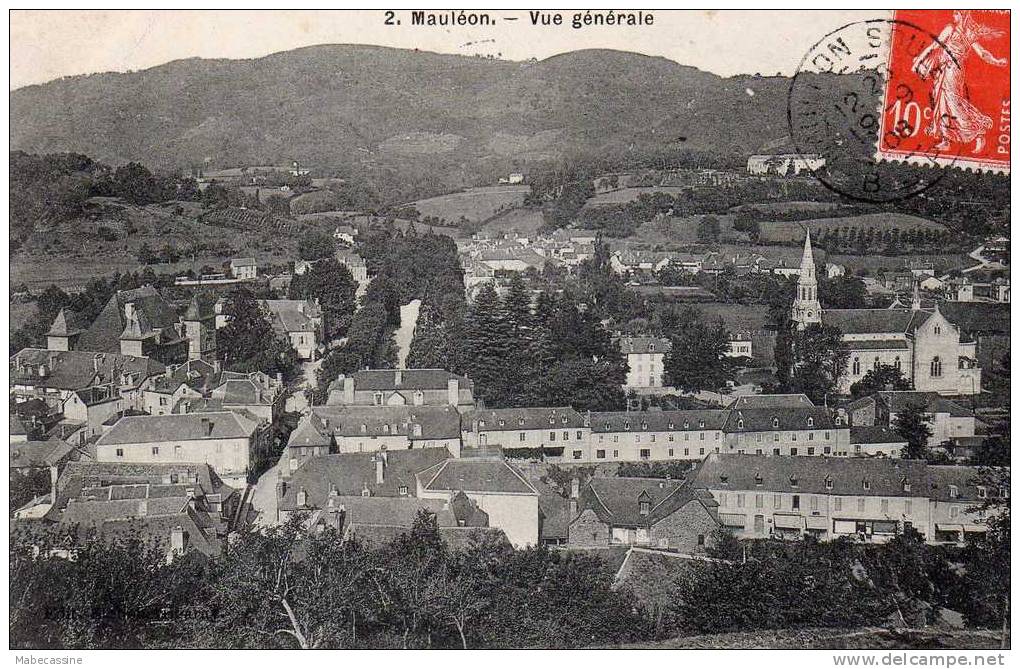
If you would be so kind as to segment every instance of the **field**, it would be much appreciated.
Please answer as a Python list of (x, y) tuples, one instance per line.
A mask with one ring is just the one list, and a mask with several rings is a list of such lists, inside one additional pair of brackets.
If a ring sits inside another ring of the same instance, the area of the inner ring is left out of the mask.
[(747, 210), (754, 210), (766, 214), (770, 213), (807, 212), (823, 212), (830, 213), (845, 209), (846, 205), (836, 202), (802, 201), (786, 201), (784, 202), (762, 202), (750, 203), (731, 208), (731, 211), (736, 212)]
[[(109, 275), (116, 271), (140, 271), (144, 268), (138, 260), (139, 249), (145, 244), (157, 252), (168, 244), (178, 249), (190, 248), (195, 244), (204, 245), (205, 249), (176, 263), (149, 265), (157, 273), (182, 273), (189, 269), (197, 271), (206, 265), (216, 268), (231, 257), (250, 256), (265, 264), (284, 264), (296, 254), (296, 241), (300, 233), (297, 228), (283, 235), (279, 231), (254, 229), (246, 230), (210, 225), (196, 220), (202, 212), (202, 206), (195, 203), (169, 203), (140, 207), (109, 198), (95, 198), (90, 218), (62, 222), (34, 232), (10, 259), (10, 278), (12, 285), (25, 284), (32, 290), (40, 289), (52, 283), (72, 291), (83, 287), (90, 278)], [(110, 241), (100, 236), (100, 228), (107, 228), (115, 233), (117, 239)]]
[(38, 309), (34, 302), (29, 302), (11, 301), (9, 304), (9, 331), (12, 332), (22, 327), (29, 321), (36, 316)]
[(805, 227), (809, 228), (816, 239), (822, 232), (835, 228), (855, 228), (861, 231), (871, 227), (876, 231), (898, 228), (901, 232), (914, 229), (932, 230), (943, 232), (947, 229), (942, 225), (931, 220), (904, 214), (886, 212), (844, 217), (811, 219), (802, 221), (763, 221), (759, 224), (761, 241), (784, 243), (803, 241)]
[(521, 235), (529, 237), (534, 236), (536, 232), (544, 223), (543, 215), (539, 210), (523, 208), (517, 208), (491, 219), (481, 228), (482, 232), (497, 234), (514, 231)]
[(647, 642), (620, 646), (629, 649), (824, 649), (842, 650), (939, 649), (1000, 649), (1001, 638), (997, 632), (978, 630), (899, 629), (867, 628), (845, 629), (808, 628), (804, 629), (774, 630), (683, 637), (657, 642)]
[(413, 204), (423, 216), (433, 216), (454, 224), (463, 217), (472, 222), (483, 221), (502, 211), (521, 205), (525, 197), (530, 191), (530, 185), (500, 185), (467, 189), (463, 191), (418, 201)]
[(614, 204), (621, 204), (635, 200), (643, 193), (664, 193), (674, 196), (690, 189), (686, 187), (676, 186), (651, 186), (647, 187), (642, 187), (624, 188), (599, 194), (589, 199), (585, 205), (587, 207)]

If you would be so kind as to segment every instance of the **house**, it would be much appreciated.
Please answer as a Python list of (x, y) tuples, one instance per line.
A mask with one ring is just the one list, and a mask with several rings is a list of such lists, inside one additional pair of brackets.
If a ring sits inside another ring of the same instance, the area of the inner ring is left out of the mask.
[(748, 332), (731, 332), (729, 336), (729, 346), (724, 354), (728, 357), (741, 358), (752, 358), (752, 335)]
[(244, 258), (235, 258), (230, 260), (230, 273), (233, 278), (240, 280), (252, 280), (256, 278), (258, 274), (257, 267), (257, 263), (255, 258), (248, 257)]
[(873, 426), (893, 428), (896, 423), (897, 416), (910, 406), (920, 408), (932, 433), (928, 441), (928, 447), (937, 447), (955, 439), (975, 436), (977, 424), (975, 415), (973, 411), (956, 402), (932, 392), (902, 391), (880, 391), (874, 394), (852, 402), (845, 408), (850, 424), (856, 427)]
[(344, 249), (338, 249), (335, 254), (337, 261), (349, 270), (353, 278), (357, 283), (362, 284), (368, 281), (368, 269), (367, 264), (363, 258), (355, 252)]
[(416, 496), (420, 499), (431, 499), (452, 501), (460, 494), (466, 495), (488, 519), (488, 526), (502, 530), (512, 545), (518, 548), (537, 545), (539, 541), (539, 493), (521, 472), (501, 458), (484, 458), (448, 459), (416, 474)]
[(182, 318), (152, 285), (132, 290), (119, 291), (111, 297), (94, 321), (83, 329), (81, 319), (65, 310), (56, 317), (47, 335), (48, 346), (60, 351), (76, 350), (148, 357), (167, 364), (183, 362), (200, 354), (207, 355), (215, 350), (215, 339), (210, 334), (211, 315), (190, 308)]
[(9, 418), (9, 428), (10, 444), (29, 442), (30, 432), (24, 420), (17, 413), (10, 413)]
[[(767, 456), (711, 454), (688, 478), (692, 487), (709, 491), (717, 502), (720, 521), (739, 538), (774, 538), (797, 539), (810, 533), (820, 539), (848, 537), (871, 543), (887, 541), (908, 528), (917, 530), (928, 543), (958, 542), (966, 531), (984, 532), (985, 513), (971, 510), (980, 500), (982, 492), (975, 483), (977, 468), (949, 468), (927, 465), (924, 461), (871, 458), (854, 458)], [(984, 494), (1009, 494), (998, 491), (984, 491)], [(971, 480), (971, 485), (960, 485), (961, 480)]]
[(729, 406), (727, 419), (723, 429), (726, 435), (726, 452), (783, 455), (829, 455), (845, 450), (849, 442), (849, 426), (836, 424), (827, 408), (815, 406), (805, 394), (767, 395), (737, 397)]
[(162, 415), (173, 413), (175, 407), (183, 398), (201, 398), (203, 394), (190, 386), (178, 375), (169, 373), (149, 378), (143, 386), (141, 410), (152, 415)]
[(572, 453), (569, 459), (587, 462), (686, 459), (699, 459), (724, 446), (723, 431), (728, 414), (727, 410), (687, 410), (681, 411), (613, 412), (591, 412), (589, 419), (592, 435), (590, 446), (578, 458)]
[(452, 456), (459, 457), (461, 450), (461, 418), (455, 407), (447, 406), (318, 406), (302, 417), (289, 439), (287, 447), (287, 462), (291, 471), (297, 470), (302, 462), (314, 456), (339, 453), (371, 453), (385, 451), (391, 452), (413, 449), (426, 449), (443, 448)]
[[(287, 339), (301, 360), (314, 360), (323, 339), (323, 314), (317, 300), (258, 300), (259, 304), (269, 315), (274, 331)], [(215, 326), (218, 330), (227, 324), (230, 317), (223, 313), (227, 298), (221, 298), (215, 304)]]
[(345, 225), (339, 225), (335, 227), (333, 235), (338, 241), (352, 247), (359, 232), (357, 228)]
[(129, 408), (140, 408), (142, 404), (142, 389), (149, 378), (160, 375), (165, 371), (164, 365), (154, 359), (113, 353), (93, 352), (79, 350), (61, 351), (27, 348), (10, 357), (10, 389), (17, 406), (30, 402), (41, 402), (53, 412), (82, 430), (80, 437), (82, 441), (97, 432), (98, 428), (111, 414)]
[(628, 370), (624, 388), (662, 388), (664, 384), (665, 368), (665, 358), (672, 348), (672, 342), (665, 338), (645, 336), (628, 336), (619, 338), (619, 346), (627, 361)]
[(673, 480), (618, 477), (594, 477), (581, 492), (576, 478), (572, 483), (568, 546), (584, 547), (620, 545), (653, 547), (672, 550), (687, 554), (704, 554), (715, 542), (720, 523), (717, 514), (718, 505), (708, 492)]
[(63, 538), (75, 538), (78, 530), (91, 529), (111, 541), (139, 534), (143, 540), (164, 550), (170, 558), (194, 549), (211, 556), (220, 555), (240, 500), (239, 492), (222, 482), (210, 466), (193, 463), (151, 464), (124, 464), (89, 462), (70, 462), (58, 478), (55, 474), (51, 481), (51, 492), (42, 500), (20, 510), (20, 519), (33, 518), (42, 521), (43, 527)]
[(779, 176), (798, 176), (803, 172), (812, 172), (824, 166), (825, 158), (816, 154), (770, 154), (766, 155), (751, 155), (747, 161), (747, 170), (748, 174), (760, 176), (770, 175)]
[[(908, 445), (907, 441), (901, 435), (891, 428), (879, 425), (850, 426), (849, 455), (872, 457), (882, 457), (899, 458), (903, 456)], [(845, 453), (835, 453), (840, 456)]]
[(342, 376), (329, 385), (326, 405), (369, 406), (441, 406), (445, 405), (470, 408), (474, 406), (473, 383), (465, 377), (440, 369), (377, 369), (359, 371), (349, 376)]
[(462, 424), (464, 444), (466, 448), (481, 448), (500, 446), (505, 450), (520, 449), (541, 449), (549, 455), (569, 457), (573, 448), (586, 448), (591, 432), (587, 419), (571, 407), (529, 407), (489, 410), (470, 410), (464, 412)]
[(48, 440), (44, 441), (24, 441), (10, 444), (10, 469), (25, 475), (33, 470), (54, 467), (61, 467), (70, 460), (77, 456), (75, 447), (61, 440)]
[(110, 463), (171, 463), (180, 462), (205, 463), (211, 466), (229, 483), (244, 486), (249, 466), (263, 452), (268, 450), (269, 430), (236, 412), (219, 412), (149, 416), (124, 416), (95, 442), (96, 461)]
[(915, 283), (913, 300), (910, 309), (822, 309), (818, 301), (810, 234), (806, 234), (797, 294), (793, 307), (792, 319), (799, 329), (820, 323), (838, 328), (849, 353), (846, 371), (840, 376), (837, 391), (848, 395), (850, 386), (879, 365), (890, 365), (900, 370), (915, 390), (937, 392), (944, 395), (973, 395), (981, 392), (981, 369), (978, 365), (976, 343), (965, 336), (958, 325), (948, 319), (937, 304), (931, 310), (922, 308), (919, 292)]

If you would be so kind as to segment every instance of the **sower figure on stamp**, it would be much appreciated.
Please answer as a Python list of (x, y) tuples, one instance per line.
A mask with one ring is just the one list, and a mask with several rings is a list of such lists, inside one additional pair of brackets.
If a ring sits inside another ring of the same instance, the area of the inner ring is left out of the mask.
[(983, 25), (974, 20), (969, 11), (959, 10), (954, 12), (954, 22), (946, 26), (935, 40), (913, 60), (912, 69), (924, 80), (932, 78), (932, 117), (926, 133), (939, 139), (936, 150), (948, 150), (951, 142), (960, 143), (975, 142), (975, 153), (980, 153), (985, 147), (985, 135), (993, 126), (993, 120), (974, 106), (966, 97), (966, 61), (972, 49), (983, 61), (997, 67), (1006, 67), (1009, 59), (995, 57), (978, 41), (984, 38), (991, 39), (1001, 36), (1003, 32)]

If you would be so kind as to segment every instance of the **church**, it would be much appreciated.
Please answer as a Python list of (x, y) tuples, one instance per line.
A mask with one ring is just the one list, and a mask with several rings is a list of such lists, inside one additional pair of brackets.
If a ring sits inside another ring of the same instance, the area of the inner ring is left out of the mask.
[(792, 320), (800, 330), (812, 324), (824, 324), (838, 328), (849, 352), (847, 367), (837, 385), (837, 392), (848, 394), (851, 386), (880, 364), (892, 366), (900, 370), (916, 391), (937, 392), (942, 395), (973, 395), (981, 392), (981, 370), (977, 363), (976, 341), (961, 341), (961, 329), (941, 313), (937, 302), (932, 309), (923, 309), (916, 283), (910, 308), (866, 309), (822, 309), (817, 296), (817, 281), (809, 231), (805, 241), (796, 298), (793, 305)]

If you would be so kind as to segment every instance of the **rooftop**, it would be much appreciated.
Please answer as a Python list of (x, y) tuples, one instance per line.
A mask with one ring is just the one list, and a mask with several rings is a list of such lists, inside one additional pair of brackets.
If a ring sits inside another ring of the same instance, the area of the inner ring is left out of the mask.
[(160, 415), (158, 416), (125, 416), (99, 438), (96, 445), (132, 444), (137, 443), (161, 443), (182, 441), (250, 438), (256, 427), (254, 423), (233, 412), (220, 412)]

